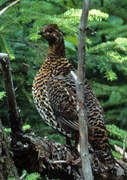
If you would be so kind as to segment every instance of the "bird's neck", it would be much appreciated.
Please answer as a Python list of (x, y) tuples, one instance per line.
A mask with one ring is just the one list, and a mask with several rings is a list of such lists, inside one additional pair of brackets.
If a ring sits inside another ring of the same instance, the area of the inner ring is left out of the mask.
[(62, 39), (61, 41), (54, 44), (55, 43), (51, 43), (49, 42), (48, 57), (58, 57), (56, 58), (61, 57), (59, 58), (64, 57), (65, 57), (65, 47), (64, 42)]
[(65, 55), (65, 49), (64, 42), (62, 41), (56, 44), (49, 43), (49, 45), (48, 54), (46, 59), (43, 63), (41, 68), (40, 69), (40, 73), (45, 76), (45, 73), (47, 77), (50, 76), (65, 75), (69, 74), (70, 70), (71, 72), (72, 66), (69, 62)]

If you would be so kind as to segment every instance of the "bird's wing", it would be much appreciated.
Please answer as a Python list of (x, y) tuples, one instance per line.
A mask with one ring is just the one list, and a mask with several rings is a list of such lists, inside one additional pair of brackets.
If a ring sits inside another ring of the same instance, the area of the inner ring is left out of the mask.
[(76, 97), (75, 84), (73, 80), (69, 77), (58, 76), (56, 77), (50, 78), (47, 84), (47, 88), (48, 92), (49, 100), (51, 104), (52, 109), (53, 109), (56, 116), (56, 119), (62, 122), (59, 122), (73, 129), (78, 130), (78, 125), (79, 127), (78, 120), (78, 116), (76, 108)]
[[(76, 109), (77, 100), (76, 95), (76, 88), (75, 83), (72, 76), (62, 77), (64, 76), (56, 76), (58, 77), (53, 77), (49, 79), (47, 86), (47, 88), (49, 99), (52, 109), (53, 109), (57, 119), (60, 121), (61, 121), (61, 123), (66, 125), (73, 129), (78, 130), (79, 128), (78, 117), (78, 113)], [(89, 132), (91, 132), (90, 128), (91, 129), (94, 127), (101, 128), (105, 130), (105, 125), (104, 121), (103, 110), (100, 104), (92, 90), (87, 80), (85, 80), (84, 95), (85, 100), (85, 104), (87, 108), (87, 112), (88, 122)]]
[[(76, 108), (76, 90), (74, 81), (70, 78), (66, 77), (52, 77), (48, 82), (48, 95), (51, 106), (56, 116), (56, 120), (65, 128), (70, 128), (73, 130), (79, 130), (78, 115)], [(105, 163), (110, 164), (108, 165), (113, 164), (114, 159), (113, 158), (108, 140), (107, 131), (104, 122), (103, 111), (97, 99), (89, 85), (87, 81), (86, 79), (85, 84), (84, 94), (85, 99), (85, 103), (87, 107), (88, 128), (88, 138), (90, 143), (98, 155), (97, 155), (99, 159)]]

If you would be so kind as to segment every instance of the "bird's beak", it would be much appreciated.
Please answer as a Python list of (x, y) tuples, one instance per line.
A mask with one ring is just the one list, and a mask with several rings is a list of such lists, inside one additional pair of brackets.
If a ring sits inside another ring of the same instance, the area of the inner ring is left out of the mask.
[(40, 35), (43, 33), (40, 31), (38, 31), (37, 34)]

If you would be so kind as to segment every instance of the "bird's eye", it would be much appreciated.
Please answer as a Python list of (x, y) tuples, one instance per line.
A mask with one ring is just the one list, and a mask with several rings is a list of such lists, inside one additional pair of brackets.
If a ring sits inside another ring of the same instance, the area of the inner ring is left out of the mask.
[(50, 33), (51, 33), (54, 31), (52, 30), (47, 31)]

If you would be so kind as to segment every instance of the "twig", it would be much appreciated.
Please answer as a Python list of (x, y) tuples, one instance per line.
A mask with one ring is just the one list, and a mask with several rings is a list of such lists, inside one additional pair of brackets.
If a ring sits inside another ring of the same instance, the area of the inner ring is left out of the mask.
[(27, 173), (25, 173), (18, 179), (23, 180), (27, 175)]
[(88, 144), (88, 136), (87, 117), (87, 110), (84, 101), (84, 87), (85, 73), (86, 55), (85, 48), (86, 40), (86, 36), (87, 24), (89, 8), (89, 0), (83, 0), (83, 6), (81, 18), (79, 28), (79, 36), (78, 55), (78, 76), (73, 72), (71, 72), (72, 75), (75, 80), (76, 84), (77, 102), (77, 109), (79, 117), (79, 122), (80, 140), (80, 145), (81, 149), (80, 151), (82, 162), (82, 168), (83, 178), (86, 180), (92, 180), (93, 178), (91, 166), (89, 157)]
[(17, 133), (15, 132), (22, 132), (22, 121), (19, 115), (18, 110), (17, 104), (16, 101), (14, 88), (11, 74), (10, 65), (8, 54), (2, 53), (0, 53), (0, 61), (2, 65), (3, 74), (5, 86), (5, 88), (7, 99), (8, 106), (9, 120), (11, 125), (12, 133), (15, 134)]
[(8, 6), (6, 5), (14, 0), (3, 0), (5, 1), (0, 4), (0, 9), (2, 9), (6, 6)]
[[(116, 162), (122, 169), (125, 177), (127, 177), (127, 167), (124, 163), (122, 164), (119, 159), (115, 159)], [(122, 176), (120, 175), (118, 173), (120, 173), (120, 170), (118, 170), (117, 173), (118, 175), (118, 176)], [(122, 178), (122, 180), (123, 180), (123, 179)]]
[(52, 164), (66, 164), (68, 162), (64, 160), (60, 160), (58, 161), (53, 161)]
[(5, 10), (6, 11), (10, 8), (15, 5), (19, 2), (21, 1), (19, 0), (17, 0), (13, 2), (6, 7), (0, 11), (0, 17), (4, 12), (5, 14)]
[(127, 136), (125, 136), (123, 142), (123, 162), (126, 158), (125, 157), (125, 152), (126, 146)]
[(10, 0), (6, 0), (0, 4), (0, 8), (4, 8), (6, 5), (6, 4), (10, 2)]
[(126, 160), (127, 162), (127, 153), (123, 151), (124, 150), (120, 147), (116, 145), (114, 145), (115, 150), (120, 154), (123, 156), (124, 156), (124, 162)]

